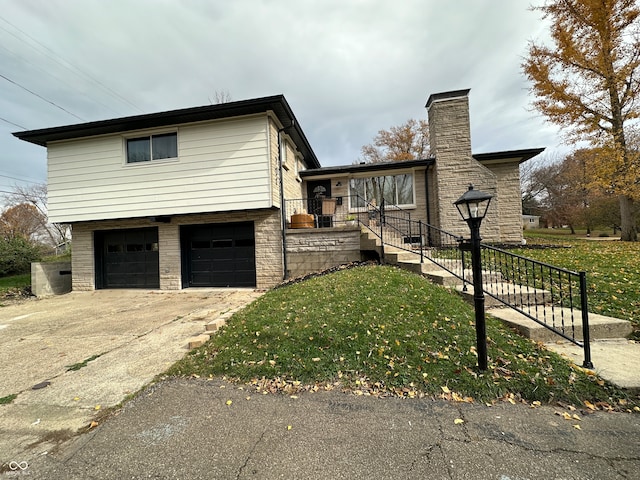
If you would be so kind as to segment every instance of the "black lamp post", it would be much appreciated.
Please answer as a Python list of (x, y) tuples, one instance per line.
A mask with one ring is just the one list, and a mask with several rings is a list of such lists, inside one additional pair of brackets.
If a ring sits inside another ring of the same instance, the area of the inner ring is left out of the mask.
[(486, 342), (485, 303), (482, 281), (482, 271), (480, 241), (480, 226), (486, 214), (493, 195), (472, 189), (474, 185), (470, 185), (468, 190), (454, 203), (464, 221), (468, 223), (471, 233), (471, 244), (461, 245), (461, 248), (470, 248), (472, 255), (472, 268), (474, 292), (474, 300), (477, 343), (478, 365), (479, 370), (483, 371), (487, 369), (487, 346)]

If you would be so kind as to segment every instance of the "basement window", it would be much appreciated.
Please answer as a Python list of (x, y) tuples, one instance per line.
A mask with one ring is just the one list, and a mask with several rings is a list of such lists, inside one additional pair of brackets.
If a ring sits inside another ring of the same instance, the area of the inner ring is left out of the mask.
[(133, 138), (126, 139), (126, 147), (127, 163), (135, 163), (172, 158), (177, 158), (177, 132), (169, 133)]

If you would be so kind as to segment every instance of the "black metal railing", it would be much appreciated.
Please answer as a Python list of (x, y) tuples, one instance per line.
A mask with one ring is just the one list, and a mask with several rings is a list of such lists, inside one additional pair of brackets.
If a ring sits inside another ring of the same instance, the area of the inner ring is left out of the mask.
[(492, 273), (484, 278), (483, 285), (485, 294), (493, 298), (553, 332), (584, 350), (584, 366), (592, 367), (590, 349), (586, 272), (572, 271), (522, 256), (485, 244), (481, 244), (481, 254), (483, 269)]

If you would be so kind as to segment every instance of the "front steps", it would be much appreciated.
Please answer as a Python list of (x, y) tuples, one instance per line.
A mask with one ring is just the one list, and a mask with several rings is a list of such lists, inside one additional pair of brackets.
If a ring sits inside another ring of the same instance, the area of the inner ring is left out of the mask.
[[(560, 337), (548, 329), (530, 319), (526, 316), (510, 308), (489, 308), (487, 313), (501, 320), (524, 336), (533, 340), (546, 343), (559, 341)], [(546, 319), (547, 323), (568, 336), (583, 341), (581, 311), (573, 311), (573, 319), (571, 309), (548, 306), (538, 306), (536, 318)], [(599, 314), (589, 313), (589, 332), (591, 340), (614, 339), (621, 339), (627, 337), (633, 330), (631, 323), (627, 321)], [(536, 309), (532, 306), (531, 310)]]
[[(501, 320), (524, 336), (535, 341), (546, 342), (555, 342), (563, 338), (507, 306), (486, 293), (490, 293), (520, 307), (525, 311), (538, 312), (536, 317), (551, 324), (555, 315), (555, 328), (563, 332), (562, 323), (564, 317), (566, 326), (564, 332), (569, 337), (582, 341), (582, 321), (580, 311), (574, 310), (572, 319), (570, 309), (557, 307), (545, 306), (551, 296), (549, 291), (525, 286), (519, 286), (500, 282), (501, 278), (499, 273), (483, 271), (485, 294), (485, 308), (488, 313)], [(421, 264), (420, 253), (402, 250), (386, 245), (384, 258), (386, 262), (424, 276), (434, 283), (452, 288), (464, 297), (468, 302), (473, 303), (472, 273), (470, 269), (465, 269), (464, 276), (468, 281), (465, 289), (460, 279), (447, 270), (460, 271), (459, 260), (440, 260), (447, 269), (445, 269), (424, 256)], [(633, 331), (631, 322), (590, 312), (590, 340), (609, 339), (623, 339)], [(370, 250), (375, 249), (380, 253), (380, 240), (368, 232), (362, 232), (361, 243)]]

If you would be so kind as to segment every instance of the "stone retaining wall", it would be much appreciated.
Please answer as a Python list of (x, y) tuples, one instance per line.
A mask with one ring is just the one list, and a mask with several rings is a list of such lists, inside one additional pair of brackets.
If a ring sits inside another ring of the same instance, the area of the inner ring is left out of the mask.
[(334, 266), (361, 260), (360, 245), (360, 229), (356, 227), (337, 227), (335, 228), (307, 229), (287, 229), (287, 270), (289, 278), (292, 278), (310, 273), (324, 270)]

